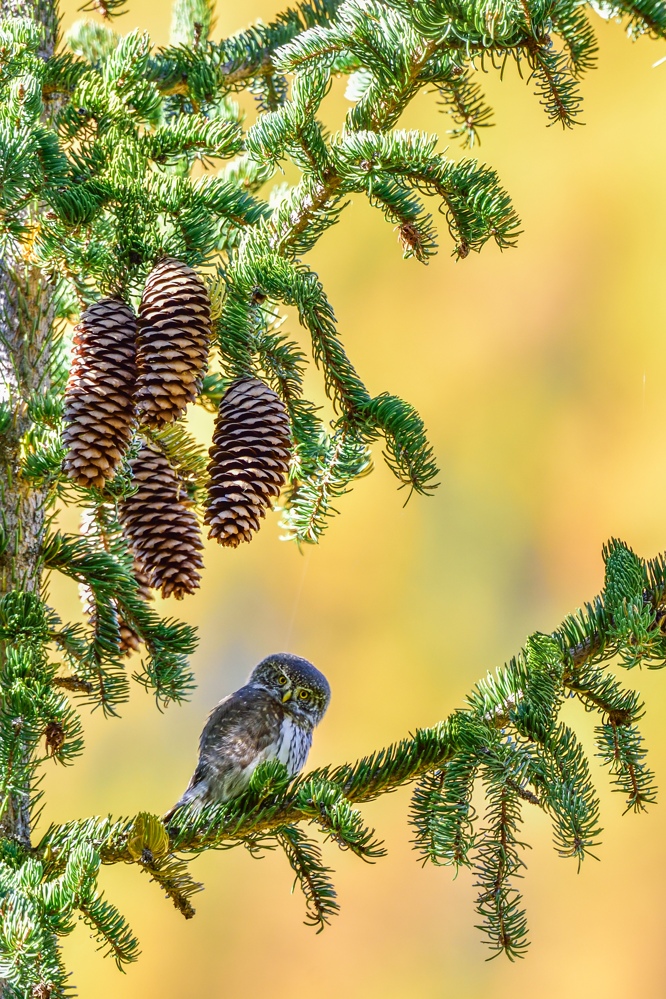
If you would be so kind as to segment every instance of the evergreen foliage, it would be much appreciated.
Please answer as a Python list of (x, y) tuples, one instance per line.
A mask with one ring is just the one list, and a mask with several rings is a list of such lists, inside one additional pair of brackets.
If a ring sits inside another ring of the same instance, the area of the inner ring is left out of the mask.
[[(26, 2), (23, 18), (0, 0), (0, 371), (4, 388), (0, 417), (0, 890), (0, 993), (6, 997), (63, 996), (71, 993), (57, 942), (81, 918), (120, 967), (136, 958), (139, 946), (120, 912), (98, 890), (100, 864), (129, 863), (146, 872), (187, 919), (195, 913), (190, 899), (202, 887), (189, 875), (189, 860), (204, 850), (244, 846), (254, 855), (280, 846), (304, 894), (308, 922), (320, 930), (339, 907), (329, 868), (308, 827), (367, 862), (381, 858), (383, 849), (356, 806), (411, 783), (414, 846), (422, 860), (474, 871), (482, 929), (493, 952), (520, 957), (526, 948), (526, 919), (517, 883), (522, 871), (521, 812), (530, 805), (549, 813), (557, 853), (581, 864), (599, 838), (599, 807), (583, 747), (559, 714), (569, 696), (597, 715), (596, 750), (629, 809), (643, 810), (656, 794), (638, 726), (644, 706), (607, 671), (607, 661), (658, 668), (666, 663), (666, 561), (643, 561), (617, 539), (606, 546), (604, 591), (550, 635), (534, 634), (516, 657), (477, 685), (464, 707), (446, 720), (352, 764), (325, 768), (291, 779), (276, 762), (258, 767), (247, 793), (223, 805), (179, 811), (176, 827), (144, 812), (130, 818), (87, 818), (49, 827), (36, 843), (31, 833), (39, 814), (39, 767), (48, 757), (68, 765), (83, 749), (77, 702), (115, 715), (129, 695), (131, 678), (153, 694), (160, 709), (187, 696), (194, 682), (187, 659), (196, 644), (192, 628), (154, 612), (119, 523), (118, 511), (137, 494), (131, 468), (143, 446), (158, 450), (178, 486), (178, 501), (201, 510), (207, 489), (206, 454), (181, 422), (137, 431), (113, 478), (90, 487), (66, 478), (62, 426), (68, 352), (67, 322), (104, 297), (120, 298), (136, 310), (153, 266), (168, 256), (203, 275), (210, 295), (215, 348), (195, 402), (215, 409), (235, 379), (259, 379), (281, 398), (291, 423), (292, 449), (283, 516), (288, 537), (316, 543), (326, 528), (337, 498), (370, 469), (375, 441), (402, 487), (425, 495), (436, 486), (437, 469), (422, 421), (410, 404), (382, 390), (373, 396), (348, 358), (323, 286), (303, 258), (357, 194), (366, 197), (396, 229), (403, 256), (426, 264), (438, 246), (432, 204), (443, 217), (459, 259), (492, 240), (502, 249), (515, 245), (520, 223), (493, 169), (438, 152), (438, 137), (395, 127), (404, 109), (421, 89), (435, 90), (457, 138), (471, 148), (491, 119), (475, 71), (515, 64), (527, 77), (549, 120), (569, 127), (579, 119), (581, 76), (594, 65), (595, 39), (585, 4), (564, 0), (311, 0), (220, 42), (211, 41), (211, 0), (175, 0), (171, 45), (156, 50), (145, 33), (117, 34), (109, 22), (122, 11), (123, 0), (97, 0), (87, 6), (106, 20), (80, 22), (58, 48), (55, 1)], [(306, 354), (281, 331), (283, 306), (296, 309), (335, 415), (330, 423), (302, 392)], [(48, 601), (47, 580), (56, 571), (88, 588), (94, 611), (86, 624), (63, 622)], [(612, 3), (610, 10), (635, 35), (666, 36), (666, 15), (661, 0)], [(334, 76), (347, 75), (350, 109), (338, 132), (330, 136), (318, 117)], [(57, 503), (77, 506), (86, 514), (87, 532), (71, 536), (56, 529)], [(120, 635), (124, 624), (142, 645), (141, 661), (130, 678)], [(233, 95), (247, 89), (256, 99), (257, 117), (246, 131)], [(287, 162), (299, 172), (294, 185), (269, 185)], [(485, 788), (486, 812), (480, 821), (471, 802), (478, 780)]]

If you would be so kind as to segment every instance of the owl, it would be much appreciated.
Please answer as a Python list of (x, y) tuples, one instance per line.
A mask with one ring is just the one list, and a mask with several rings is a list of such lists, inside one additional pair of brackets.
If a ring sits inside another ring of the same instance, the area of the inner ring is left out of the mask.
[(198, 764), (189, 785), (180, 799), (163, 817), (168, 822), (178, 808), (191, 803), (202, 806), (210, 802), (224, 802), (242, 793), (248, 786), (252, 773), (260, 763), (269, 760), (279, 760), (293, 776), (304, 767), (311, 746), (313, 731), (324, 715), (330, 699), (330, 687), (325, 677), (307, 660), (288, 653), (277, 653), (267, 657), (255, 667), (245, 685), (225, 698), (212, 710), (200, 737)]

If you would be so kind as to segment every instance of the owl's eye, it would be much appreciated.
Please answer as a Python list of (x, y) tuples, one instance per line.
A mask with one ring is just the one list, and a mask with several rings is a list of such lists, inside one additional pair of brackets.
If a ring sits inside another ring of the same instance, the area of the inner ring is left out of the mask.
[(280, 675), (277, 680), (278, 684), (282, 686), (284, 686), (288, 682), (286, 677), (284, 675)]
[(300, 700), (308, 700), (310, 696), (310, 692), (309, 691), (305, 689), (301, 689), (298, 695)]

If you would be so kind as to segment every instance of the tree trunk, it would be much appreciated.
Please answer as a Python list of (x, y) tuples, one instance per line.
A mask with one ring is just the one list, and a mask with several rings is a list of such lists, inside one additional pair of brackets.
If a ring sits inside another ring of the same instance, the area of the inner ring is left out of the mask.
[[(22, 246), (4, 253), (0, 266), (0, 597), (15, 589), (38, 592), (40, 587), (40, 554), (44, 533), (46, 492), (28, 485), (20, 476), (21, 443), (31, 426), (30, 402), (48, 390), (53, 316), (54, 310), (53, 282), (28, 260), (26, 247)], [(52, 55), (56, 44), (58, 16), (56, 0), (0, 0), (0, 18), (32, 17), (42, 25), (43, 37), (39, 52), (44, 60)], [(0, 835), (18, 840), (26, 846), (30, 843), (29, 786), (12, 792), (0, 816)], [(26, 212), (26, 223), (37, 222), (38, 205)], [(6, 650), (0, 642), (0, 668), (4, 662)]]
[[(29, 402), (48, 390), (53, 304), (52, 286), (38, 270), (17, 260), (0, 261), (0, 397), (3, 409), (0, 439), (0, 525), (4, 550), (0, 556), (0, 597), (15, 589), (40, 592), (40, 555), (45, 524), (46, 491), (27, 484), (20, 476), (21, 441), (30, 428)], [(17, 839), (26, 845), (30, 843), (29, 809), (29, 787), (10, 795), (0, 816), (0, 835)], [(0, 666), (5, 661), (4, 643), (0, 643)]]
[(46, 60), (52, 56), (56, 46), (58, 33), (58, 0), (0, 0), (0, 19), (4, 19), (16, 17), (31, 18), (41, 25), (44, 33), (42, 43), (39, 50), (39, 55)]

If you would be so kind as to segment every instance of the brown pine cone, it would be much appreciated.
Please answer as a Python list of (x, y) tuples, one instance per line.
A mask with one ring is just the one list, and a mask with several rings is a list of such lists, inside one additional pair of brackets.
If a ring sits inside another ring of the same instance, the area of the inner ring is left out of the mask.
[(106, 481), (113, 478), (130, 440), (135, 417), (134, 393), (136, 377), (136, 318), (130, 307), (119, 299), (111, 298), (94, 303), (85, 310), (75, 331), (72, 365), (65, 397), (64, 430), (63, 439), (68, 448), (63, 466), (68, 476), (82, 486), (103, 489)]
[[(94, 630), (97, 628), (97, 608), (94, 594), (92, 588), (85, 583), (82, 582), (78, 584), (78, 592), (83, 614), (90, 627)], [(92, 509), (82, 509), (81, 516), (80, 532), (83, 537), (91, 537), (93, 540), (97, 534), (98, 526), (95, 513)], [(106, 550), (106, 543), (104, 547)]]
[(203, 564), (200, 552), (203, 546), (198, 521), (183, 495), (182, 485), (162, 453), (145, 444), (131, 465), (138, 491), (120, 504), (119, 517), (125, 537), (136, 561), (146, 576), (150, 586), (161, 591), (164, 597), (172, 595), (179, 599), (198, 588), (200, 578), (198, 570)]
[(225, 546), (236, 547), (242, 542), (251, 540), (252, 534), (260, 528), (260, 520), (280, 492), (286, 478), (291, 453), (290, 424), (284, 404), (272, 389), (258, 379), (244, 378), (233, 382), (221, 400), (210, 450), (208, 502), (204, 520), (210, 527), (209, 535)]
[(202, 280), (192, 268), (174, 258), (165, 258), (153, 269), (146, 282), (140, 307), (137, 357), (138, 375), (136, 399), (140, 422), (145, 426), (157, 428), (178, 418), (198, 394), (206, 368), (210, 337), (210, 304), (208, 294)]
[(120, 637), (119, 650), (122, 655), (129, 656), (135, 651), (139, 650), (141, 644), (141, 640), (138, 634), (124, 620), (119, 619), (119, 631)]

